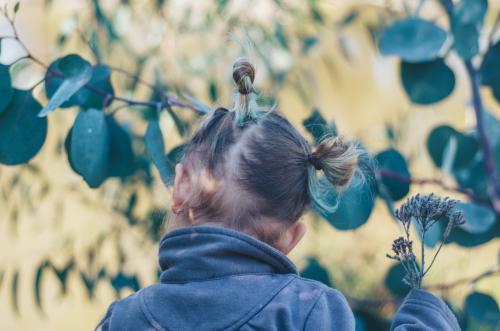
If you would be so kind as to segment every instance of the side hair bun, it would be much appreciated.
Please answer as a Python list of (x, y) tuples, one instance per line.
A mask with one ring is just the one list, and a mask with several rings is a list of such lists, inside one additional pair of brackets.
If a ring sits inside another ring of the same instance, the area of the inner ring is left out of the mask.
[(311, 164), (318, 170), (322, 170), (328, 181), (335, 187), (340, 188), (347, 186), (350, 182), (353, 176), (357, 166), (359, 156), (359, 152), (356, 145), (347, 141), (341, 136), (329, 137), (323, 140), (316, 148), (311, 155)]

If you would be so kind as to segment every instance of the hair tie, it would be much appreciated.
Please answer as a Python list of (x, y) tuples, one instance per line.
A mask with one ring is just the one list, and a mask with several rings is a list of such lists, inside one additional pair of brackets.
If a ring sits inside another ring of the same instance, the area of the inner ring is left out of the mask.
[(307, 161), (312, 165), (313, 165), (316, 170), (321, 170), (322, 168), (313, 157), (312, 153), (307, 153)]

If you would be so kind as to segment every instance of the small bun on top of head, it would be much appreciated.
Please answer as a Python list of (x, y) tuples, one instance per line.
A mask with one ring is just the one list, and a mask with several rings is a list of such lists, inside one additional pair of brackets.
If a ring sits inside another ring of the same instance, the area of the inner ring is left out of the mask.
[(353, 143), (346, 141), (342, 136), (337, 136), (335, 137), (329, 137), (322, 140), (312, 153), (310, 162), (318, 170), (322, 170), (327, 180), (335, 187), (340, 188), (347, 186), (350, 182), (355, 172), (358, 163), (359, 153), (358, 147)]
[(251, 63), (245, 58), (237, 59), (233, 66), (233, 79), (236, 84), (238, 88), (239, 93), (246, 95), (250, 94), (250, 93), (254, 92), (253, 84), (255, 77), (255, 69)]

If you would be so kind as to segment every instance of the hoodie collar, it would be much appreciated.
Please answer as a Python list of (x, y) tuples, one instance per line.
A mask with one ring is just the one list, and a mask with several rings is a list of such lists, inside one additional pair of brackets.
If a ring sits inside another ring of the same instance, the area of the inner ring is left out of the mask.
[(195, 281), (240, 274), (271, 273), (285, 274), (290, 273), (297, 274), (297, 270), (294, 264), (282, 253), (268, 244), (264, 243), (245, 233), (221, 227), (211, 226), (196, 226), (176, 229), (166, 234), (160, 242), (159, 255), (159, 262), (162, 273), (160, 279), (162, 283)]

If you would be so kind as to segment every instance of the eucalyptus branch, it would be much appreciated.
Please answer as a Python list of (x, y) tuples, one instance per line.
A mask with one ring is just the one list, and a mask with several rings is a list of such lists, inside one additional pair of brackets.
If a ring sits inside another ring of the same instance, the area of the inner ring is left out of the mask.
[(425, 289), (432, 290), (448, 290), (461, 285), (468, 284), (472, 285), (486, 278), (497, 276), (500, 276), (500, 266), (495, 268), (484, 271), (477, 275), (472, 277), (466, 277), (458, 279), (448, 283), (444, 283), (432, 284), (424, 287)]
[[(113, 100), (119, 101), (131, 106), (138, 106), (151, 107), (157, 109), (160, 107), (161, 109), (168, 108), (172, 106), (189, 109), (194, 111), (199, 114), (205, 114), (205, 111), (195, 105), (185, 103), (180, 101), (174, 97), (168, 96), (162, 91), (159, 90), (151, 84), (144, 81), (140, 78), (122, 69), (108, 66), (113, 70), (118, 72), (125, 73), (143, 84), (152, 88), (161, 95), (162, 99), (157, 101), (132, 99), (110, 93), (91, 84), (87, 83), (85, 87), (93, 92), (103, 96), (105, 101), (103, 106), (107, 106)], [(14, 63), (24, 59), (28, 59), (36, 63), (47, 70), (54, 77), (64, 78), (64, 75), (51, 70), (47, 64), (33, 55), (18, 34), (15, 22), (8, 14), (6, 10), (1, 10), (1, 12), (11, 26), (13, 31), (13, 36), (8, 36), (0, 37), (11, 39), (17, 41), (24, 50), (26, 55), (16, 60)]]
[(428, 178), (416, 178), (409, 176), (402, 175), (391, 170), (380, 168), (375, 169), (376, 175), (380, 178), (388, 178), (393, 179), (399, 181), (403, 183), (421, 185), (434, 185), (438, 186), (447, 191), (452, 192), (463, 194), (470, 198), (472, 200), (479, 203), (484, 205), (488, 205), (488, 202), (482, 198), (476, 195), (471, 191), (467, 189), (463, 189), (459, 187), (453, 187), (446, 184), (440, 179)]
[[(488, 194), (491, 199), (494, 210), (498, 213), (500, 213), (500, 178), (497, 172), (490, 141), (486, 133), (484, 125), (484, 114), (485, 112), (480, 92), (480, 86), (479, 73), (470, 60), (463, 60), (464, 65), (468, 74), (471, 86), (473, 106), (475, 114), (480, 147), (483, 153), (485, 170), (488, 179), (487, 184), (487, 188)], [(451, 26), (451, 24), (453, 14), (454, 4), (452, 0), (441, 0)], [(493, 35), (498, 23), (495, 22), (492, 32)]]

